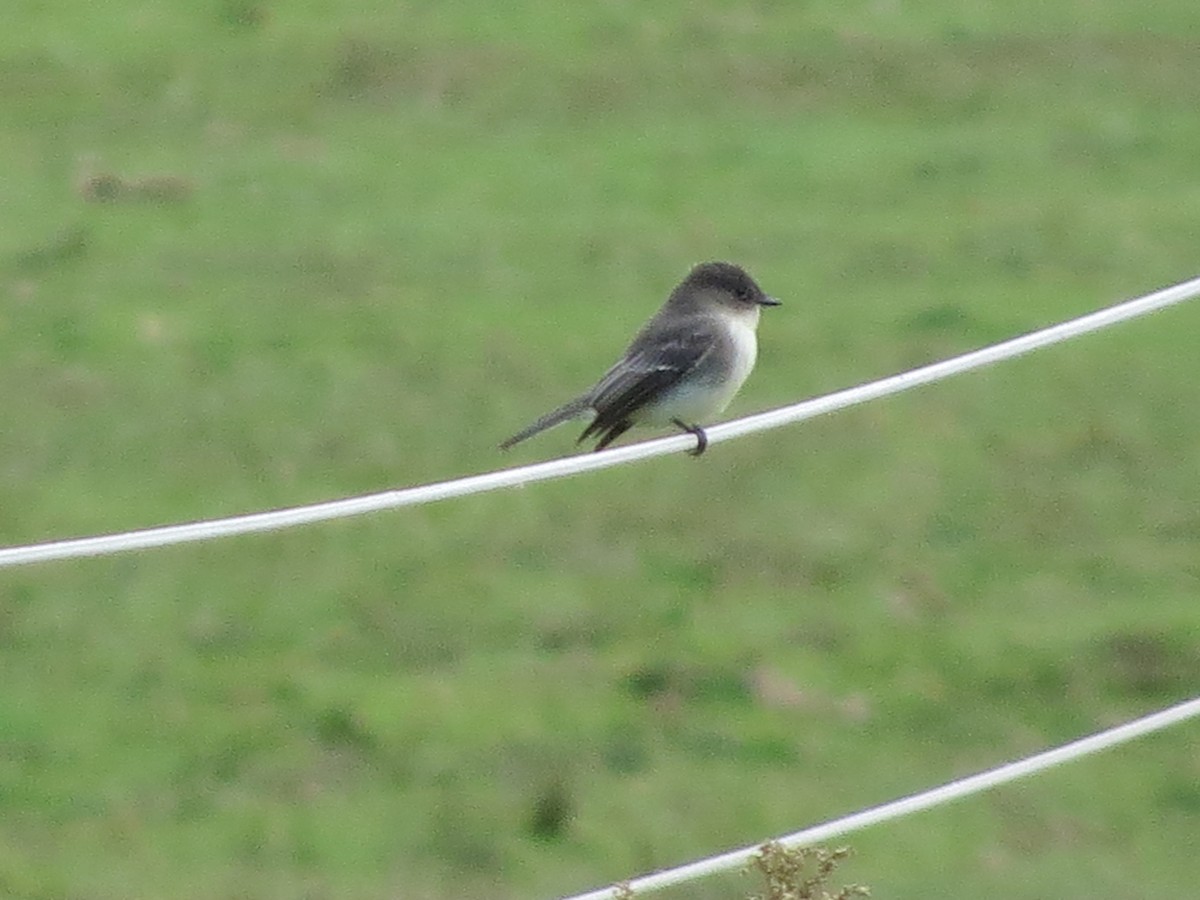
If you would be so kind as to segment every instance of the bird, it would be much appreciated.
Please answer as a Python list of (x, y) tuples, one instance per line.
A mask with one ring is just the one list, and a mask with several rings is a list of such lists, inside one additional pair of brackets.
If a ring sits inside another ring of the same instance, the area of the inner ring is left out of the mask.
[(503, 451), (547, 429), (576, 418), (590, 418), (577, 443), (596, 437), (595, 451), (602, 450), (635, 425), (672, 425), (696, 436), (697, 445), (687, 452), (698, 457), (707, 449), (708, 439), (701, 423), (710, 421), (725, 409), (753, 369), (757, 355), (756, 331), (762, 307), (780, 306), (780, 301), (766, 294), (744, 268), (729, 262), (714, 261), (696, 264), (670, 294), (662, 307), (637, 333), (619, 360), (588, 390), (551, 411), (500, 444)]

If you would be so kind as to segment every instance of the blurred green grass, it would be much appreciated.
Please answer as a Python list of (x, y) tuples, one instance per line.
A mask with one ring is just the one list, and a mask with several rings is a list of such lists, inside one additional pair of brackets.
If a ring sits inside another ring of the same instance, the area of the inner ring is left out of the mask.
[[(504, 5), (123, 2), (97, 7), (17, 4), (0, 38), (0, 381), (0, 539), (9, 544), (268, 508), (450, 477), (570, 450), (560, 431), (501, 458), (494, 443), (600, 372), (691, 262), (720, 257), (741, 261), (786, 305), (763, 319), (759, 368), (732, 413), (788, 402), (1000, 339), (1195, 274), (1200, 136), (1191, 4), (834, 4)], [(684, 458), (357, 521), (118, 558), (7, 570), (0, 581), (0, 894), (36, 897), (528, 897), (566, 893), (787, 831), (1062, 741), (1196, 692), (1200, 505), (1194, 309), (1189, 306), (935, 388)], [(1200, 758), (1183, 728), (1017, 787), (857, 836), (844, 879), (871, 884), (876, 896), (1181, 897), (1192, 891)], [(686, 897), (740, 897), (748, 885), (734, 878), (675, 892)]]

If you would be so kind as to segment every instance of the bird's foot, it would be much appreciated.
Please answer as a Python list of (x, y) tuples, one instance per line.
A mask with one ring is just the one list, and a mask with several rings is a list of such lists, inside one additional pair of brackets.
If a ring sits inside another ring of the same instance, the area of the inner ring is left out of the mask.
[(694, 457), (698, 457), (704, 453), (707, 447), (708, 443), (706, 432), (702, 427), (694, 425), (689, 425), (678, 419), (674, 419), (673, 424), (685, 431), (694, 435), (697, 439), (697, 446), (687, 451), (688, 454)]

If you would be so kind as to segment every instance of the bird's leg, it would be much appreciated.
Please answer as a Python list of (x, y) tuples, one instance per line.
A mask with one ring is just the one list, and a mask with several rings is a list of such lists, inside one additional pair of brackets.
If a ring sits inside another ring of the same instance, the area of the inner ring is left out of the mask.
[(697, 439), (697, 447), (687, 451), (689, 455), (697, 457), (703, 454), (707, 448), (708, 442), (706, 433), (702, 427), (695, 425), (688, 425), (679, 419), (672, 419), (673, 424), (681, 429), (694, 435)]

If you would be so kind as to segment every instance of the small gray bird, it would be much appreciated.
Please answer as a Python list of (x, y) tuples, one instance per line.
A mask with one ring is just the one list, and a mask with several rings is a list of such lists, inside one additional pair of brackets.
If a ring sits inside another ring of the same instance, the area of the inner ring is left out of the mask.
[(741, 267), (724, 261), (698, 264), (672, 292), (664, 305), (637, 334), (623, 356), (592, 388), (544, 416), (500, 445), (502, 451), (540, 432), (571, 419), (588, 416), (592, 419), (576, 442), (598, 436), (595, 451), (603, 449), (632, 426), (672, 424), (697, 436), (697, 446), (689, 453), (699, 456), (707, 447), (707, 436), (699, 423), (711, 420), (725, 409), (752, 370), (757, 356), (756, 330), (762, 306), (778, 306)]

